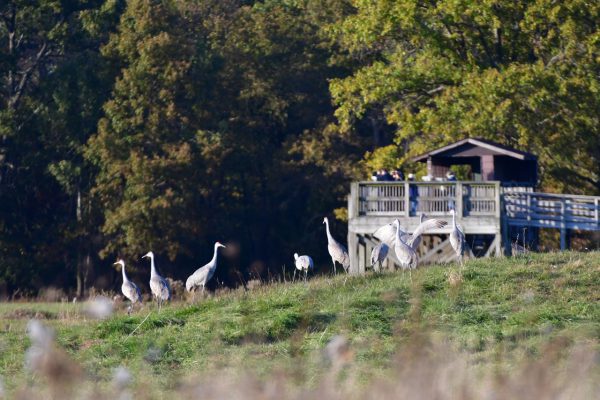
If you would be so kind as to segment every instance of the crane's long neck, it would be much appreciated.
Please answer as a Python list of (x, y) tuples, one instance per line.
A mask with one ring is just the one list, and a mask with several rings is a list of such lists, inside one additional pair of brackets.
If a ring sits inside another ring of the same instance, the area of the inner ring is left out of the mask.
[(455, 210), (452, 214), (453, 218), (453, 226), (456, 230), (457, 225), (456, 224), (456, 214)]
[(211, 261), (212, 268), (214, 268), (216, 267), (217, 259), (218, 250), (219, 246), (216, 245), (215, 244), (213, 257)]
[(326, 226), (326, 230), (327, 236), (329, 241), (332, 241), (333, 239), (333, 238), (330, 232), (328, 220), (326, 218), (325, 222)]
[(125, 282), (129, 281), (128, 280), (125, 270), (125, 265), (123, 262), (122, 267), (122, 273), (123, 281)]
[(394, 226), (396, 230), (395, 236), (396, 240), (396, 241), (401, 242), (400, 229), (399, 224), (395, 223)]
[(400, 232), (400, 227), (399, 223), (397, 223), (395, 224), (396, 232), (396, 243), (404, 246), (408, 246), (408, 244), (403, 240), (401, 235)]
[(151, 276), (156, 276), (157, 274), (156, 268), (155, 266), (154, 257), (152, 256), (150, 257), (151, 263)]

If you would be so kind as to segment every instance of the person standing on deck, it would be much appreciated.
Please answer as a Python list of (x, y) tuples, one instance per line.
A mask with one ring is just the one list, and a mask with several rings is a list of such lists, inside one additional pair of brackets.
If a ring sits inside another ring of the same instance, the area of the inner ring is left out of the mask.
[(416, 214), (416, 213), (418, 206), (418, 196), (419, 194), (417, 185), (411, 184), (409, 183), (415, 181), (415, 176), (412, 172), (408, 174), (409, 188), (409, 194), (410, 210), (410, 214)]

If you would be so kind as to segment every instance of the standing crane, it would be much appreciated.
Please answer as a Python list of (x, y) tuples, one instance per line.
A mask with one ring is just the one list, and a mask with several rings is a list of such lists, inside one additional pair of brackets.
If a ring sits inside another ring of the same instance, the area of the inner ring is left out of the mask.
[(311, 271), (314, 267), (314, 264), (312, 259), (310, 256), (306, 255), (299, 256), (298, 253), (294, 253), (295, 265), (296, 269), (294, 271), (294, 275), (293, 279), (295, 279), (296, 270), (299, 270), (300, 272), (304, 271), (305, 277), (305, 282), (307, 279), (307, 275), (310, 268)]
[(158, 273), (156, 269), (154, 259), (154, 255), (152, 251), (150, 251), (141, 258), (150, 258), (151, 264), (151, 271), (150, 286), (152, 294), (156, 298), (159, 312), (163, 301), (170, 300), (171, 296), (170, 288), (168, 282), (162, 277)]
[(456, 214), (455, 209), (451, 209), (452, 219), (452, 230), (449, 236), (450, 243), (456, 254), (460, 263), (463, 267), (463, 257), (465, 249), (465, 237), (461, 227), (456, 222)]
[(334, 270), (334, 274), (337, 274), (336, 266), (336, 262), (340, 263), (343, 267), (346, 272), (348, 272), (350, 265), (350, 258), (347, 249), (333, 238), (330, 232), (329, 225), (327, 216), (323, 221), (326, 226), (326, 231), (328, 243), (328, 251), (332, 259)]
[(125, 263), (123, 259), (119, 259), (114, 265), (120, 265), (122, 270), (122, 274), (123, 282), (121, 288), (122, 293), (126, 298), (130, 300), (130, 304), (128, 308), (128, 315), (130, 315), (134, 304), (142, 301), (141, 291), (137, 285), (128, 279), (125, 269)]
[(389, 250), (389, 246), (382, 242), (373, 248), (371, 254), (371, 267), (373, 267), (376, 272), (380, 272), (382, 268), (382, 264), (385, 260), (387, 256)]
[(401, 268), (404, 270), (408, 269), (412, 280), (411, 270), (417, 268), (418, 264), (418, 260), (416, 251), (409, 245), (403, 239), (401, 234), (400, 223), (397, 218), (393, 223), (393, 225), (396, 229), (396, 236), (394, 246), (394, 250), (397, 258), (400, 263)]
[(186, 281), (186, 290), (190, 292), (197, 287), (202, 286), (202, 293), (204, 293), (206, 283), (211, 279), (215, 272), (217, 267), (217, 259), (218, 249), (221, 247), (225, 248), (227, 247), (219, 242), (215, 242), (214, 246), (214, 250), (213, 257), (207, 264), (202, 267), (198, 269), (191, 275), (190, 275)]

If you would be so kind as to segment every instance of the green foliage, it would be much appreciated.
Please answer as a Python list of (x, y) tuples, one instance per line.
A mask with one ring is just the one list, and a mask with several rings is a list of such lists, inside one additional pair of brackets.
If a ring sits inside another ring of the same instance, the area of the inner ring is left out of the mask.
[[(350, 56), (360, 64), (349, 77), (331, 81), (331, 93), (337, 105), (336, 115), (343, 130), (350, 130), (370, 113), (382, 112), (385, 120), (395, 131), (394, 143), (407, 150), (396, 157), (397, 162), (405, 162), (411, 157), (432, 148), (466, 137), (483, 137), (539, 154), (542, 173), (542, 183), (545, 188), (580, 193), (600, 193), (598, 110), (600, 106), (598, 91), (598, 28), (595, 22), (600, 16), (600, 6), (583, 1), (556, 4), (550, 1), (526, 2), (496, 2), (442, 1), (424, 4), (410, 0), (390, 2), (384, 1), (355, 2), (355, 13), (329, 29), (330, 33), (346, 46)], [(382, 165), (390, 150), (379, 150), (366, 158), (375, 165)]]

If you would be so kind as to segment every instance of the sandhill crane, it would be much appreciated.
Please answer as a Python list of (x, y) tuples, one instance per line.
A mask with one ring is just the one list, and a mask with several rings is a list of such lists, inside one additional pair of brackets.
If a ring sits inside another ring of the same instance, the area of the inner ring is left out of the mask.
[(130, 300), (130, 304), (128, 308), (128, 315), (130, 315), (132, 309), (134, 304), (142, 301), (141, 291), (137, 285), (128, 279), (125, 270), (125, 264), (124, 260), (120, 259), (113, 265), (120, 265), (122, 270), (122, 274), (123, 282), (121, 288), (122, 293), (126, 298)]
[(155, 265), (154, 259), (154, 255), (152, 251), (150, 251), (141, 258), (150, 258), (151, 264), (151, 271), (150, 286), (152, 294), (156, 298), (158, 306), (159, 312), (163, 301), (170, 300), (171, 296), (170, 289), (168, 282), (162, 277), (158, 274)]
[(328, 251), (332, 259), (334, 269), (334, 273), (337, 274), (336, 266), (336, 262), (340, 263), (343, 267), (347, 273), (350, 266), (350, 258), (348, 252), (344, 246), (335, 240), (332, 236), (330, 232), (329, 225), (327, 216), (323, 221), (326, 226), (326, 231), (328, 243)]
[(214, 250), (213, 257), (210, 262), (195, 271), (186, 281), (186, 290), (190, 292), (197, 287), (202, 286), (202, 292), (204, 293), (206, 284), (212, 277), (217, 267), (217, 259), (218, 249), (221, 247), (225, 248), (227, 247), (219, 242), (214, 243)]
[(460, 264), (463, 265), (463, 256), (465, 248), (465, 237), (461, 227), (456, 223), (456, 213), (454, 209), (451, 210), (452, 218), (452, 230), (449, 236), (450, 243), (456, 254), (459, 259)]
[[(439, 219), (422, 220), (426, 217), (422, 213), (421, 218), (421, 223), (415, 230), (412, 235), (400, 229), (399, 233), (402, 238), (412, 249), (416, 251), (421, 241), (421, 237), (428, 229), (438, 229), (447, 225), (447, 222)], [(377, 229), (373, 235), (384, 243), (390, 247), (394, 247), (396, 238), (397, 230), (393, 223), (389, 223)]]
[(311, 271), (314, 267), (313, 261), (311, 257), (307, 255), (305, 255), (299, 256), (298, 253), (294, 253), (294, 257), (295, 261), (294, 261), (296, 269), (294, 271), (294, 275), (293, 279), (295, 279), (296, 270), (299, 270), (300, 272), (304, 271), (305, 275), (305, 282), (307, 279), (307, 275), (310, 268)]
[[(394, 250), (397, 258), (400, 263), (401, 268), (404, 270), (408, 269), (410, 273), (411, 270), (417, 268), (418, 262), (416, 251), (410, 246), (405, 242), (401, 235), (400, 223), (397, 218), (393, 223), (393, 225), (396, 229), (396, 236), (394, 246)], [(410, 276), (412, 281), (412, 273)]]
[(380, 243), (372, 249), (371, 256), (371, 267), (373, 267), (376, 272), (380, 272), (382, 268), (382, 262), (386, 259), (389, 249), (388, 245), (384, 243)]

